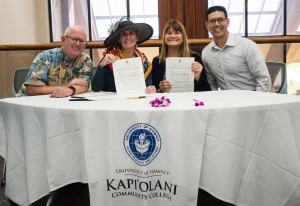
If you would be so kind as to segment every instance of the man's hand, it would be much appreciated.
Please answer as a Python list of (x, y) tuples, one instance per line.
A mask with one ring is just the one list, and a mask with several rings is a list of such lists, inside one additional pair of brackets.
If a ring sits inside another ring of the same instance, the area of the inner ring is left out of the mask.
[(88, 84), (86, 80), (84, 79), (78, 78), (74, 78), (67, 86), (67, 87), (77, 85), (88, 87)]
[(52, 95), (48, 96), (51, 98), (55, 97), (56, 98), (63, 98), (69, 96), (73, 93), (73, 90), (70, 89), (66, 87), (56, 87), (53, 92)]

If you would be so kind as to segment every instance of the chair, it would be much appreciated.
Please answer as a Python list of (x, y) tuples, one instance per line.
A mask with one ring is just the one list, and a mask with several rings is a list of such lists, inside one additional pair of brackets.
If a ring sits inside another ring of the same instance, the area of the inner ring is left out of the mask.
[(91, 78), (91, 82), (89, 88), (88, 92), (89, 91), (92, 91), (92, 86), (91, 85), (93, 78), (96, 73), (98, 67), (96, 66), (97, 67), (92, 67), (91, 72), (92, 73)]
[(286, 65), (285, 63), (273, 62), (266, 62), (267, 66), (271, 79), (272, 84), (271, 91), (269, 92), (276, 93), (287, 94), (287, 84)]
[(15, 97), (18, 92), (20, 88), (24, 82), (28, 74), (30, 68), (23, 68), (21, 69), (16, 69), (14, 75), (12, 91), (12, 97)]
[[(24, 82), (28, 74), (30, 68), (23, 68), (21, 69), (16, 69), (14, 74), (12, 90), (12, 97), (15, 97), (18, 92), (20, 88)], [(1, 180), (1, 186), (4, 187), (5, 187), (6, 181), (6, 161), (5, 161), (3, 169), (3, 176)]]
[(92, 73), (91, 78), (91, 83), (94, 76), (96, 73), (98, 67), (96, 66), (97, 67), (92, 67), (91, 72)]

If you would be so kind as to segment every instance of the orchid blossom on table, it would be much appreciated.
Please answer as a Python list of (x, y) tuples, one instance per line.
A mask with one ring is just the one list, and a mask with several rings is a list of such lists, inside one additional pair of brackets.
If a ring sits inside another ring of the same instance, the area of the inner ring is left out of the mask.
[(156, 99), (151, 101), (150, 103), (152, 107), (168, 107), (171, 102), (168, 98), (165, 98), (165, 96), (163, 96), (159, 99), (160, 98), (156, 98)]
[(193, 99), (195, 102), (195, 106), (204, 106), (204, 103), (199, 101), (195, 99)]

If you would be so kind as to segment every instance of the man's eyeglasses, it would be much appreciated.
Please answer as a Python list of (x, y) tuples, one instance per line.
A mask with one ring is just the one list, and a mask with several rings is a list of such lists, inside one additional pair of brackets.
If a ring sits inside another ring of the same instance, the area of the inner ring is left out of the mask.
[(77, 43), (78, 40), (81, 45), (87, 44), (85, 43), (87, 42), (76, 38), (74, 38), (70, 36), (64, 36), (67, 37), (74, 43)]
[(228, 18), (222, 17), (220, 17), (216, 19), (212, 19), (208, 20), (208, 24), (215, 24), (217, 20), (218, 23), (222, 23)]

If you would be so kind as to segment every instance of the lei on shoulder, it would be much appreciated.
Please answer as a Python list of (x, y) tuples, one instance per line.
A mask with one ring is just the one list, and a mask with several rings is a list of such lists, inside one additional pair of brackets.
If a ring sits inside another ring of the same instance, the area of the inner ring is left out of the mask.
[[(134, 56), (137, 57), (141, 57), (142, 61), (142, 64), (144, 68), (144, 76), (145, 80), (146, 80), (152, 70), (152, 63), (148, 61), (148, 60), (145, 54), (141, 52), (136, 48), (135, 49)], [(125, 58), (121, 50), (118, 46), (112, 45), (108, 45), (104, 53), (103, 51), (103, 55), (105, 58), (106, 54), (112, 54), (116, 57), (117, 61), (119, 59), (125, 59)], [(111, 63), (109, 65), (109, 71), (113, 73), (113, 67)]]

